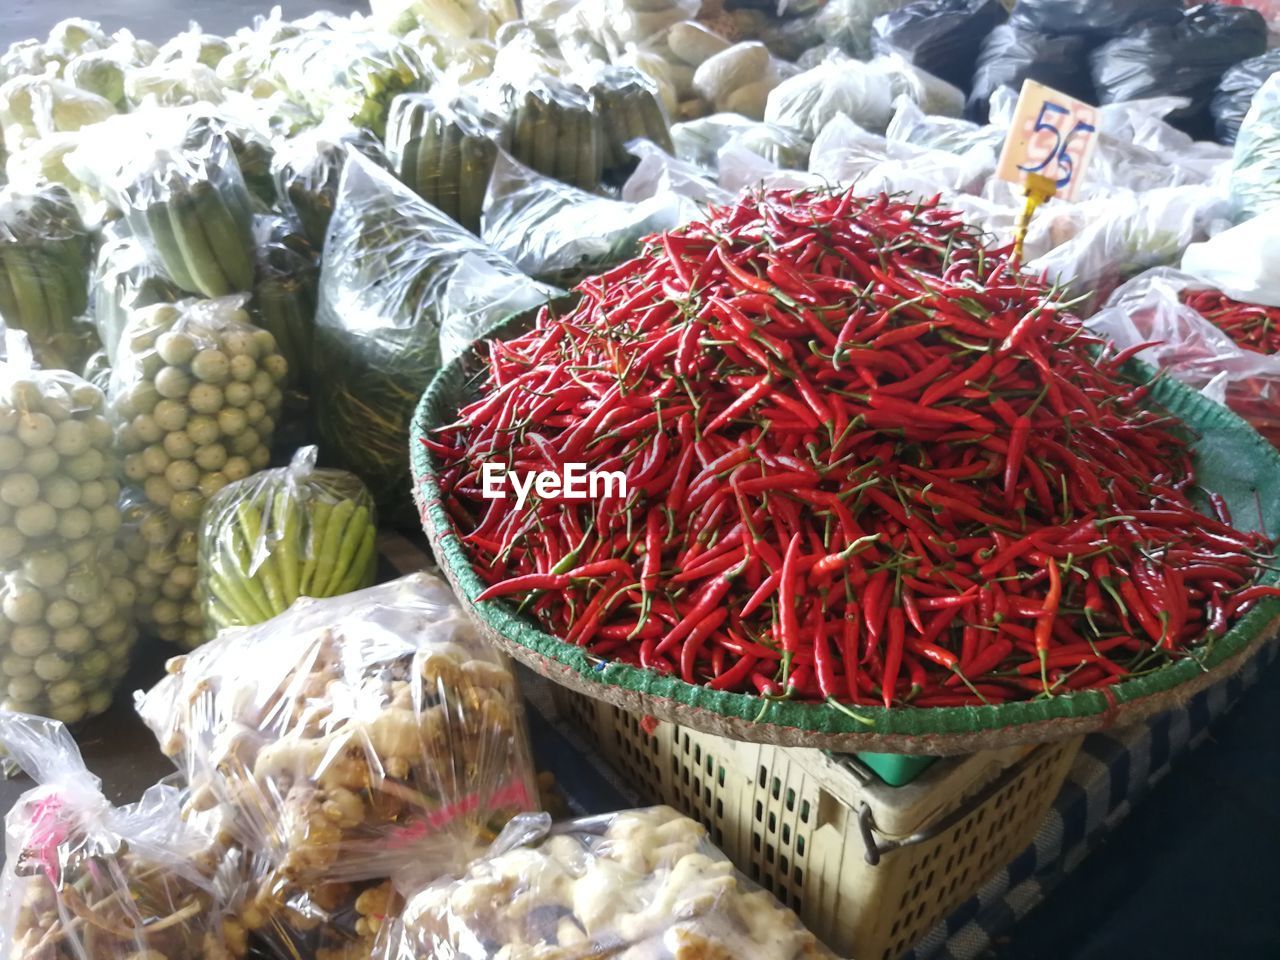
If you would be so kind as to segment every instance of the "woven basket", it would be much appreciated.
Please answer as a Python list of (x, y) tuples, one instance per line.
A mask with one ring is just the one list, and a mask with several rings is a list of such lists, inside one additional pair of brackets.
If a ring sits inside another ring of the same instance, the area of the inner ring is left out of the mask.
[[(705, 732), (753, 742), (825, 748), (836, 751), (939, 755), (970, 753), (1020, 743), (1045, 742), (1135, 722), (1176, 705), (1237, 670), (1257, 645), (1280, 631), (1280, 599), (1261, 602), (1212, 645), (1187, 658), (1104, 690), (1075, 692), (1045, 700), (957, 708), (838, 708), (828, 704), (768, 700), (752, 695), (716, 691), (644, 669), (590, 657), (583, 649), (551, 636), (504, 601), (474, 602), (484, 585), (473, 569), (442, 503), (434, 458), (419, 439), (433, 428), (453, 421), (459, 408), (473, 397), (482, 364), (474, 348), (442, 369), (425, 392), (414, 419), (411, 447), (415, 492), (421, 519), (437, 561), (463, 603), (491, 642), (552, 681), (633, 712), (667, 720)], [(1252, 518), (1267, 531), (1280, 531), (1280, 453), (1230, 410), (1171, 380), (1160, 379), (1149, 396), (1200, 435), (1193, 447), (1200, 486), (1223, 495), (1236, 519)], [(492, 336), (511, 336), (528, 327), (532, 316), (521, 314), (497, 328)], [(1136, 362), (1131, 365), (1134, 377), (1150, 377), (1150, 369)], [(1267, 572), (1262, 582), (1280, 583), (1280, 574)]]

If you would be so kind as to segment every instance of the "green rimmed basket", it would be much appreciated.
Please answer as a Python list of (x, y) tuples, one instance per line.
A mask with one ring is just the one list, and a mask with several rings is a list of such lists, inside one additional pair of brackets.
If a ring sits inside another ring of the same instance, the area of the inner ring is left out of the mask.
[[(960, 708), (839, 708), (826, 704), (769, 700), (751, 695), (715, 691), (637, 667), (601, 660), (547, 633), (504, 601), (474, 602), (485, 586), (475, 573), (442, 503), (434, 456), (418, 440), (433, 428), (453, 421), (459, 408), (473, 398), (482, 360), (474, 347), (442, 369), (427, 388), (415, 415), (411, 448), (416, 503), (435, 557), (462, 602), (487, 638), (519, 661), (561, 685), (637, 713), (734, 739), (836, 751), (930, 755), (965, 754), (1014, 744), (1044, 742), (1135, 722), (1173, 706), (1236, 671), (1259, 646), (1280, 631), (1280, 600), (1265, 599), (1195, 659), (1188, 658), (1101, 691), (1076, 692), (1045, 700)], [(1256, 517), (1267, 532), (1280, 532), (1280, 453), (1234, 413), (1181, 384), (1162, 377), (1149, 396), (1200, 435), (1193, 446), (1200, 487), (1222, 494), (1236, 518)], [(489, 337), (510, 337), (529, 327), (531, 314), (511, 318), (492, 332)], [(1134, 377), (1150, 376), (1150, 368), (1133, 361), (1130, 366)], [(1280, 573), (1268, 571), (1263, 583), (1280, 583)]]

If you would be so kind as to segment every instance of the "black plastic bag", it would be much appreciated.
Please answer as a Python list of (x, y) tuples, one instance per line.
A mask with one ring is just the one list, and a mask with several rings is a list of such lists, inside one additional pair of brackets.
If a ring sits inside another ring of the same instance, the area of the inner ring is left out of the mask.
[(1007, 19), (1007, 13), (998, 0), (917, 0), (901, 9), (879, 17), (872, 24), (872, 50), (878, 54), (898, 53), (913, 64), (967, 92), (982, 43), (991, 31)]
[(1274, 49), (1260, 56), (1245, 60), (1230, 68), (1223, 76), (1210, 104), (1210, 112), (1213, 119), (1216, 138), (1219, 142), (1230, 145), (1235, 143), (1238, 132), (1255, 94), (1272, 74), (1280, 71), (1280, 49)]
[(1018, 0), (1012, 11), (1012, 21), (1022, 27), (1050, 34), (1090, 34), (1100, 38), (1118, 37), (1139, 21), (1154, 21), (1173, 22), (1179, 19), (1182, 6), (1181, 0)]
[(1224, 71), (1244, 60), (1262, 55), (1266, 50), (1266, 25), (1262, 16), (1252, 9), (1203, 4), (1189, 9), (1175, 24), (1145, 24), (1097, 48), (1090, 57), (1092, 76), (1101, 104), (1159, 96), (1184, 96), (1191, 104), (1166, 116), (1167, 121), (1199, 140), (1212, 138), (1213, 126), (1208, 107)]
[(990, 98), (995, 91), (1006, 85), (1018, 91), (1025, 79), (1032, 79), (1087, 103), (1094, 103), (1096, 96), (1089, 72), (1089, 54), (1095, 42), (1087, 35), (1075, 34), (1051, 35), (1010, 22), (996, 27), (985, 40), (977, 63), (966, 108), (966, 117), (980, 123), (987, 123)]

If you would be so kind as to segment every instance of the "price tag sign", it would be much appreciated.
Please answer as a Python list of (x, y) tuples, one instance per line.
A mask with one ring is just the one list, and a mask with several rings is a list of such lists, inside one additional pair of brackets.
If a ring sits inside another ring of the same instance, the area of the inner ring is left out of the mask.
[(1074, 199), (1082, 180), (1097, 139), (1097, 108), (1031, 80), (1025, 80), (996, 172), (999, 178), (1021, 184), (1025, 183), (1027, 174), (1038, 174), (1056, 183), (1056, 195), (1067, 200)]

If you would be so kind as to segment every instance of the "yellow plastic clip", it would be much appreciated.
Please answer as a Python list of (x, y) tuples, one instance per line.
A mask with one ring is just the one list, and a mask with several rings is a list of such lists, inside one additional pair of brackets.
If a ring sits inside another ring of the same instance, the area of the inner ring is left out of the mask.
[(1022, 257), (1024, 243), (1032, 216), (1037, 208), (1057, 194), (1057, 185), (1053, 179), (1037, 173), (1027, 173), (1024, 182), (1025, 205), (1016, 222), (1014, 256), (1020, 264)]

